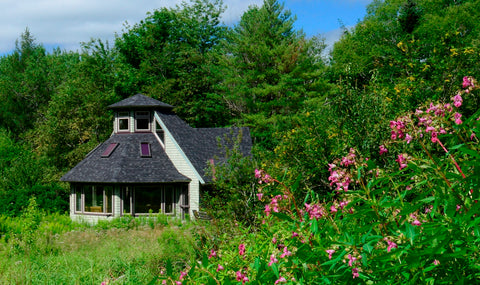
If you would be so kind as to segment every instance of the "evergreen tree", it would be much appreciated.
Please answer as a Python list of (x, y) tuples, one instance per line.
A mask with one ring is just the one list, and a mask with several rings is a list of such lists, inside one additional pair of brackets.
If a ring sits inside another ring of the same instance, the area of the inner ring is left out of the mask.
[(323, 61), (319, 60), (320, 53), (323, 48), (323, 43), (316, 38), (308, 40), (301, 31), (296, 31), (293, 26), (295, 20), (290, 11), (284, 9), (283, 4), (275, 0), (264, 0), (262, 7), (252, 6), (246, 11), (238, 24), (234, 28), (226, 43), (222, 64), (225, 77), (220, 87), (224, 99), (233, 115), (244, 124), (252, 125), (257, 142), (262, 142), (264, 147), (271, 149), (276, 145), (272, 140), (272, 133), (292, 128), (292, 116), (302, 109), (302, 105), (305, 100), (315, 95), (324, 85), (321, 76)]
[(152, 13), (144, 20), (130, 28), (117, 38), (116, 46), (126, 66), (116, 91), (124, 97), (130, 96), (137, 92), (143, 92), (166, 103), (176, 106), (175, 112), (191, 124), (198, 127), (207, 126), (224, 125), (227, 120), (225, 110), (220, 99), (215, 93), (213, 87), (218, 81), (219, 76), (216, 72), (218, 63), (217, 48), (218, 44), (224, 37), (225, 28), (220, 23), (220, 16), (223, 11), (223, 6), (221, 0), (195, 0), (191, 5), (183, 4), (174, 8), (163, 8)]

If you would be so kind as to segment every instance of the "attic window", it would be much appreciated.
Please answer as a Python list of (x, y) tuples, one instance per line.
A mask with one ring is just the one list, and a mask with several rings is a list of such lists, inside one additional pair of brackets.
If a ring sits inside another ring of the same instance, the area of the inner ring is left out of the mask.
[(151, 157), (150, 144), (146, 142), (142, 142), (140, 147), (141, 151), (141, 157)]
[(106, 158), (110, 156), (116, 148), (118, 145), (118, 143), (111, 143), (104, 151), (101, 155), (102, 158)]
[(149, 131), (150, 129), (150, 112), (146, 111), (139, 111), (135, 112), (135, 122), (136, 120), (135, 126), (137, 131)]
[(119, 112), (118, 115), (118, 130), (121, 131), (129, 131), (129, 124), (130, 124), (129, 112)]

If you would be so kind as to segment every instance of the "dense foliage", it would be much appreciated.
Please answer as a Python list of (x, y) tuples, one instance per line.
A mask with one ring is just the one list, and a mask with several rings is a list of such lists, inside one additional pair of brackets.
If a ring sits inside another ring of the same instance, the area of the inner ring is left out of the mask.
[[(252, 282), (257, 284), (310, 283), (478, 283), (478, 273), (479, 151), (478, 139), (480, 99), (476, 78), (480, 78), (480, 1), (375, 0), (368, 7), (367, 16), (351, 29), (346, 29), (327, 59), (322, 56), (324, 45), (319, 37), (309, 38), (294, 28), (295, 17), (277, 0), (265, 0), (261, 6), (251, 6), (234, 27), (227, 27), (219, 22), (224, 8), (220, 0), (196, 0), (174, 7), (151, 11), (142, 22), (125, 27), (112, 46), (99, 40), (84, 43), (80, 52), (55, 51), (48, 53), (27, 30), (21, 35), (13, 52), (0, 58), (0, 212), (1, 254), (21, 257), (57, 253), (63, 246), (47, 247), (50, 241), (40, 238), (48, 226), (63, 239), (65, 232), (75, 229), (88, 236), (92, 233), (69, 224), (57, 225), (49, 219), (63, 220), (65, 216), (47, 214), (67, 210), (68, 186), (58, 182), (61, 175), (110, 134), (112, 115), (105, 106), (140, 92), (175, 106), (175, 111), (190, 124), (197, 127), (248, 126), (253, 137), (253, 158), (242, 157), (236, 148), (228, 150), (228, 163), (210, 170), (216, 181), (205, 195), (204, 207), (216, 220), (207, 224), (197, 223), (193, 232), (185, 234), (185, 244), (179, 244), (174, 229), (161, 234), (162, 247), (171, 248), (169, 253), (154, 259), (120, 256), (130, 262), (97, 268), (106, 272), (91, 279), (78, 272), (77, 282), (112, 281), (121, 276), (145, 283), (197, 282), (215, 284)], [(135, 220), (122, 219), (98, 227), (132, 229)], [(131, 268), (139, 265), (148, 272), (139, 278)], [(197, 259), (190, 260), (177, 252), (181, 247)], [(148, 222), (155, 229), (163, 217)]]

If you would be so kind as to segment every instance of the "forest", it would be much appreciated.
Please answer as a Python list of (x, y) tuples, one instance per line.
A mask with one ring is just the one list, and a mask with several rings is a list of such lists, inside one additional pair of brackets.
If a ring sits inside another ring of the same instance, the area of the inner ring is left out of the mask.
[[(197, 0), (149, 12), (141, 22), (125, 26), (112, 44), (94, 38), (76, 52), (56, 49), (49, 53), (27, 28), (18, 38), (14, 52), (0, 57), (0, 254), (0, 284), (323, 284), (471, 284), (480, 282), (480, 205), (478, 201), (480, 194), (480, 91), (476, 88), (480, 77), (480, 0), (374, 0), (368, 7), (366, 16), (352, 28), (344, 28), (342, 36), (327, 55), (323, 37), (309, 37), (294, 28), (295, 17), (279, 0), (264, 0), (262, 6), (251, 6), (232, 28), (220, 22), (225, 8), (221, 0)], [(69, 185), (58, 180), (112, 133), (113, 115), (106, 106), (140, 92), (176, 107), (174, 111), (193, 127), (249, 126), (253, 141), (252, 157), (242, 157), (236, 148), (229, 151), (228, 163), (217, 168), (212, 190), (205, 194), (202, 207), (214, 220), (183, 223), (160, 215), (138, 219), (124, 217), (97, 225), (75, 224), (68, 218)]]

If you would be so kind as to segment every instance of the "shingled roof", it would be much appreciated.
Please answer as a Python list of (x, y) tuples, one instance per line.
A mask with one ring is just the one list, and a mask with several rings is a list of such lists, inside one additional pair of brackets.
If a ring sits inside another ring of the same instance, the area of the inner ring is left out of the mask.
[(214, 159), (216, 163), (223, 163), (225, 159), (225, 147), (232, 148), (233, 146), (231, 142), (235, 141), (240, 136), (241, 141), (240, 146), (240, 150), (244, 156), (250, 156), (251, 142), (249, 128), (192, 128), (185, 122), (172, 112), (159, 112), (158, 114), (187, 157), (205, 182), (209, 182), (213, 179), (206, 174), (206, 170), (210, 161)]
[[(155, 137), (152, 133), (134, 133), (127, 135), (120, 134), (112, 136), (94, 150), (82, 161), (61, 178), (62, 181), (71, 182), (114, 183), (156, 183), (179, 182), (189, 182), (190, 179), (179, 173), (176, 169)], [(146, 142), (150, 144), (151, 152), (151, 157), (141, 157), (140, 146), (140, 142)], [(102, 154), (111, 143), (117, 143), (118, 145), (109, 157), (102, 157)]]
[[(94, 150), (82, 161), (61, 178), (62, 181), (73, 182), (116, 183), (152, 183), (187, 182), (191, 180), (178, 172), (153, 133), (129, 133), (127, 134), (115, 134)], [(155, 110), (168, 131), (181, 149), (203, 181), (207, 183), (211, 181), (211, 177), (205, 174), (209, 163), (213, 158), (215, 163), (223, 163), (225, 159), (225, 147), (232, 148), (232, 142), (236, 140), (239, 135), (241, 136), (240, 150), (244, 155), (249, 156), (251, 147), (249, 128), (192, 128), (172, 111), (173, 106), (164, 103), (141, 94), (138, 94), (109, 106), (110, 109), (124, 110), (145, 109)], [(140, 142), (149, 142), (151, 149), (151, 157), (140, 157)], [(109, 157), (101, 157), (105, 150), (113, 144), (118, 144)]]
[(113, 109), (125, 109), (138, 108), (161, 109), (171, 109), (174, 107), (170, 105), (149, 97), (142, 94), (137, 94), (133, 96), (108, 106), (108, 108)]

